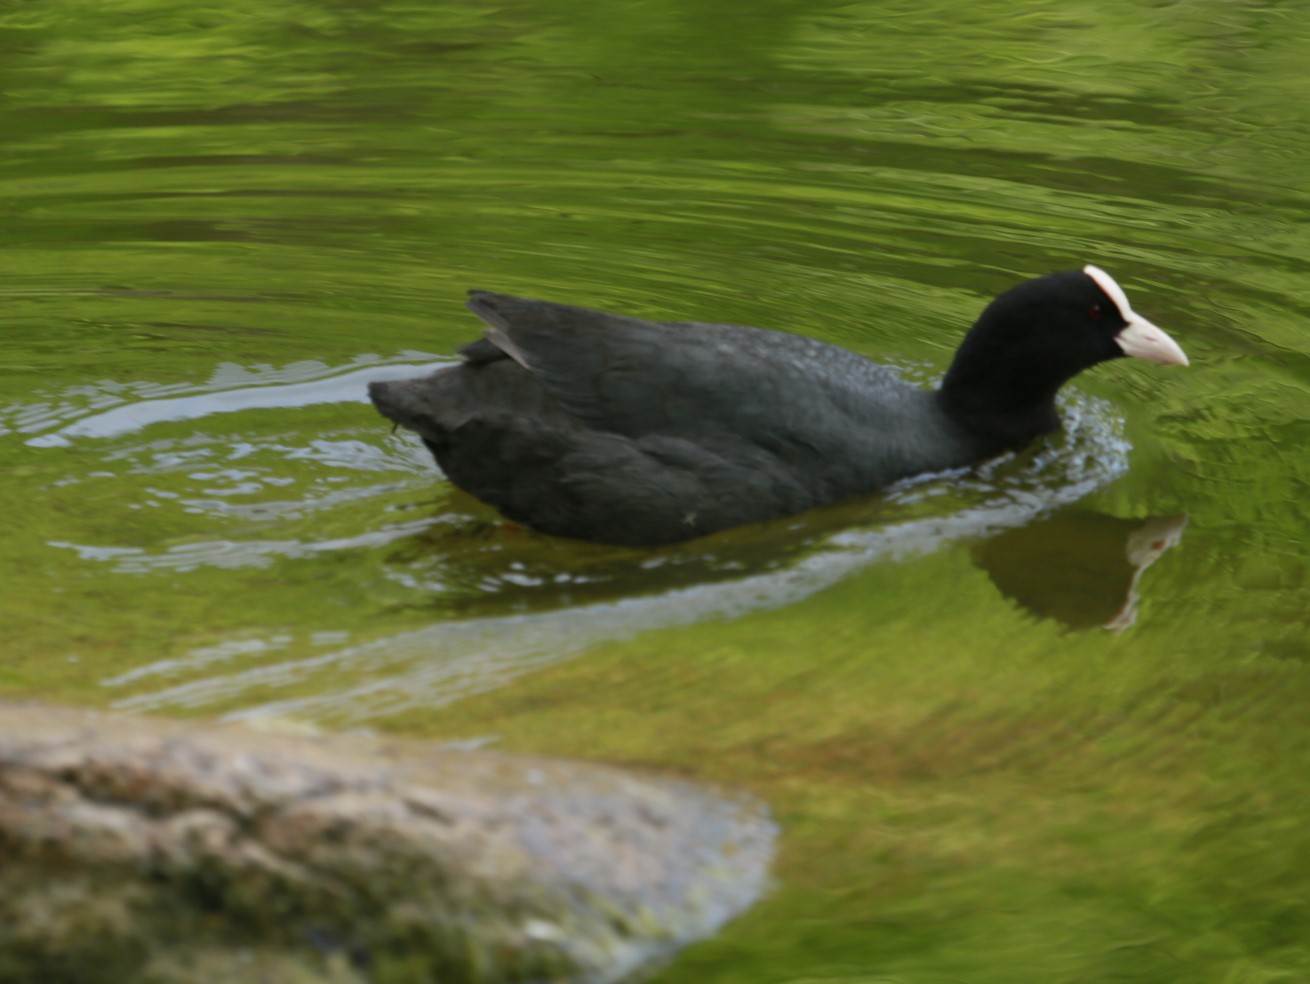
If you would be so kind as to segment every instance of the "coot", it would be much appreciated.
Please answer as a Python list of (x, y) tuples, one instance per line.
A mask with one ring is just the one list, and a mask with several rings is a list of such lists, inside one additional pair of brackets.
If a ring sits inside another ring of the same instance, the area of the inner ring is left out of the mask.
[(1128, 355), (1163, 364), (1188, 364), (1173, 339), (1132, 310), (1122, 289), (1106, 272), (1091, 266), (1025, 281), (995, 298), (967, 333), (938, 390), (924, 390), (904, 382), (895, 371), (825, 342), (776, 331), (732, 325), (652, 321), (473, 290), (467, 306), (486, 323), (484, 338), (461, 348), (462, 363), (421, 378), (370, 384), (369, 395), (382, 415), (419, 434), (451, 481), (513, 520), (551, 534), (613, 544), (656, 545), (689, 539), (733, 526), (796, 513), (919, 474), (967, 465), (1021, 446), (1059, 427), (1054, 399), (1063, 382), (1098, 362)]

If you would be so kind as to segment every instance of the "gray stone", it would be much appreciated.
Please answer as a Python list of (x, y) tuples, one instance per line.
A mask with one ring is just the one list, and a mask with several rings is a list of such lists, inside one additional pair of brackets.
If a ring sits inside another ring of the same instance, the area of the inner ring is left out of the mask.
[(297, 737), (226, 726), (127, 717), (26, 705), (0, 704), (0, 980), (7, 984), (253, 982), (320, 984), (525, 981), (614, 981), (712, 931), (753, 902), (764, 885), (776, 829), (755, 801), (605, 766), (457, 750), (420, 742), (351, 736)]

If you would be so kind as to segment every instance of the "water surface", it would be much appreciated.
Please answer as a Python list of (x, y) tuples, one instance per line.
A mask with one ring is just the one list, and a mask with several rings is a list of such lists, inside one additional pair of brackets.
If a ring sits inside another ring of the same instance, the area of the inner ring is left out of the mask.
[[(3, 692), (96, 706), (382, 730), (648, 766), (759, 792), (786, 829), (774, 894), (663, 973), (671, 981), (1265, 982), (1310, 979), (1307, 561), (1310, 418), (1310, 80), (1310, 16), (1294, 6), (1197, 0), (1163, 4), (661, 2), (468, 4), (90, 3), (62, 0), (0, 11), (0, 507), (9, 520), (0, 556)], [(823, 337), (932, 381), (985, 301), (1020, 278), (1089, 262), (1106, 267), (1193, 358), (1187, 371), (1116, 362), (1079, 377), (1065, 404), (1068, 434), (987, 468), (915, 482), (884, 495), (655, 552), (582, 545), (515, 530), (441, 480), (416, 439), (391, 431), (363, 400), (364, 382), (438, 366), (478, 329), (460, 300), (475, 285), (655, 317), (751, 323)]]

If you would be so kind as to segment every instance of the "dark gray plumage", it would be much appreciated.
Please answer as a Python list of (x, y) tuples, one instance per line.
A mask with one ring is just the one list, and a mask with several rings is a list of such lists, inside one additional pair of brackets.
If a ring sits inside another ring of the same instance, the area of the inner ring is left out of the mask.
[(878, 488), (908, 476), (965, 465), (1020, 445), (1058, 426), (1053, 397), (1063, 381), (1093, 363), (1126, 353), (1128, 335), (1154, 332), (1152, 353), (1133, 352), (1156, 361), (1186, 361), (1176, 344), (1135, 314), (1110, 277), (1089, 266), (1086, 271), (1052, 275), (1019, 285), (992, 303), (966, 338), (940, 390), (921, 390), (902, 381), (893, 370), (827, 343), (781, 332), (722, 324), (661, 323), (475, 290), (467, 306), (487, 324), (486, 337), (462, 348), (463, 363), (418, 379), (370, 384), (370, 397), (383, 415), (420, 435), (450, 480), (511, 518), (548, 533), (610, 543), (650, 545), (679, 541), (749, 522), (787, 515)]

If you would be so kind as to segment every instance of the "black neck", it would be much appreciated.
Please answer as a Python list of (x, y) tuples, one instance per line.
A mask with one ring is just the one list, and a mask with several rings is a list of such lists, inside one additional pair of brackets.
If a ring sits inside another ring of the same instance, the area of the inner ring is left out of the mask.
[(955, 425), (984, 441), (989, 455), (1019, 449), (1038, 437), (1058, 430), (1060, 425), (1053, 394), (1030, 402), (1001, 406), (987, 391), (977, 392), (953, 388), (949, 390), (944, 386), (935, 394), (938, 404)]
[(1057, 430), (1060, 424), (1054, 401), (1058, 390), (1078, 369), (1056, 366), (1041, 353), (1005, 352), (995, 351), (984, 335), (975, 331), (966, 338), (945, 377), (937, 394), (938, 403), (956, 424), (995, 445), (997, 451), (1019, 448), (1038, 436)]

